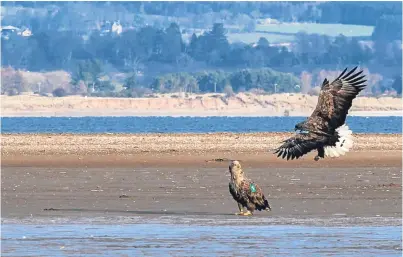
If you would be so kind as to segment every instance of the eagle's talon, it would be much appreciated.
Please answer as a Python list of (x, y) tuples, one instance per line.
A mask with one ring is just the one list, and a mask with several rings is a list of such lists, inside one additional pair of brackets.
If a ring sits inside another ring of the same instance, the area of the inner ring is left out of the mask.
[(319, 156), (315, 156), (314, 160), (317, 161), (319, 161), (320, 157)]
[(243, 212), (242, 215), (243, 216), (252, 216), (252, 212), (248, 211), (247, 212)]
[(237, 215), (243, 216), (244, 214), (244, 212), (238, 212), (234, 214)]

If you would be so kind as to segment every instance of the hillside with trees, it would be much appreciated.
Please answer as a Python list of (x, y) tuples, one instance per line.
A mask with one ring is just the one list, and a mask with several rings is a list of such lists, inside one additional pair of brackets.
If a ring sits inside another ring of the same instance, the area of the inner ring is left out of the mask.
[[(151, 93), (186, 92), (192, 93), (219, 92), (240, 92), (252, 90), (269, 93), (282, 92), (314, 92), (313, 84), (319, 86), (324, 76), (334, 74), (348, 66), (359, 66), (365, 69), (369, 77), (367, 96), (393, 92), (401, 95), (402, 45), (402, 25), (401, 2), (323, 2), (164, 2), (3, 2), (2, 7), (2, 94), (19, 94), (30, 90), (39, 93), (50, 93), (61, 87), (64, 93), (59, 90), (57, 95), (80, 94), (99, 96), (123, 96), (136, 97)], [(254, 34), (257, 22), (268, 18), (281, 22), (308, 22), (373, 26), (373, 33), (370, 37), (340, 35), (336, 36), (302, 31), (292, 34), (292, 42), (276, 43), (270, 42), (264, 35), (253, 43), (231, 42), (228, 36), (237, 33)], [(46, 74), (57, 72), (63, 75), (60, 81), (49, 79), (44, 74), (42, 80), (33, 82), (32, 76), (23, 75), (27, 72)]]

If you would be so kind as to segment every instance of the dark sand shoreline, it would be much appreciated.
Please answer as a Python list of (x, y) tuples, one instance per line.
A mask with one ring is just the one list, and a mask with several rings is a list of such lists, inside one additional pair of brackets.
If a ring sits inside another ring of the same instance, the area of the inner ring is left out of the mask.
[[(228, 191), (228, 181), (226, 165), (221, 168), (79, 168), (28, 168), (8, 167), (2, 169), (2, 219), (25, 218), (31, 219), (40, 218), (68, 218), (72, 220), (79, 218), (111, 217), (118, 216), (135, 217), (139, 216), (145, 219), (171, 216), (176, 217), (192, 216), (217, 219), (236, 218), (233, 214), (237, 208)], [(249, 177), (258, 182), (265, 192), (273, 208), (272, 212), (256, 212), (255, 217), (278, 219), (324, 219), (365, 217), (370, 218), (401, 218), (401, 168), (385, 167), (371, 167), (369, 168), (253, 168), (245, 169)]]
[(402, 148), (401, 135), (355, 134), (356, 144), (353, 150), (341, 158), (313, 161), (314, 152), (300, 160), (288, 161), (279, 159), (269, 151), (289, 133), (260, 133), (242, 134), (220, 133), (216, 134), (167, 135), (163, 134), (131, 135), (14, 135), (1, 135), (2, 171), (2, 219), (8, 221), (54, 222), (58, 220), (113, 220), (122, 220), (129, 223), (133, 220), (162, 222), (167, 220), (194, 224), (196, 218), (224, 223), (233, 219), (243, 219), (233, 215), (237, 208), (228, 191), (228, 159), (241, 159), (246, 174), (260, 184), (273, 207), (272, 213), (257, 212), (253, 218), (245, 218), (251, 222), (261, 222), (265, 224), (326, 224), (331, 221), (339, 226), (344, 224), (373, 225), (395, 225), (401, 223)]
[(145, 153), (123, 154), (78, 155), (74, 154), (64, 155), (2, 155), (2, 167), (33, 167), (56, 168), (127, 168), (135, 167), (144, 168), (165, 168), (227, 168), (228, 160), (241, 160), (246, 168), (343, 168), (368, 167), (392, 167), (401, 168), (402, 164), (402, 158), (401, 151), (368, 151), (366, 152), (352, 152), (345, 156), (333, 159), (324, 159), (317, 162), (313, 160), (315, 154), (311, 153), (302, 159), (295, 161), (288, 161), (278, 158), (270, 152), (253, 154), (249, 153), (213, 152), (205, 154), (191, 153), (155, 153), (149, 154)]
[[(272, 152), (285, 139), (293, 135), (291, 133), (211, 133), (207, 134), (1, 134), (1, 141), (2, 167), (130, 167), (134, 166), (145, 167), (221, 167), (227, 165), (228, 160), (235, 159), (243, 161), (246, 167), (353, 167), (381, 166), (402, 167), (402, 134), (354, 134), (354, 147), (347, 155), (335, 159), (327, 158), (317, 162), (313, 161), (316, 152), (312, 152), (298, 160), (288, 161), (278, 158)], [(213, 161), (219, 158), (223, 161)]]

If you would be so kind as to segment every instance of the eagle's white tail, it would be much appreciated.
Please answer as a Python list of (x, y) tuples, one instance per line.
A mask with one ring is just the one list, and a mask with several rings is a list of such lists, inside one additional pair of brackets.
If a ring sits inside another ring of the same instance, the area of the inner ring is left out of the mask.
[(353, 144), (353, 139), (352, 132), (346, 124), (344, 124), (335, 130), (338, 132), (339, 137), (337, 143), (336, 141), (336, 146), (327, 146), (324, 148), (325, 154), (326, 156), (333, 157), (338, 157), (345, 154), (347, 152), (352, 148)]

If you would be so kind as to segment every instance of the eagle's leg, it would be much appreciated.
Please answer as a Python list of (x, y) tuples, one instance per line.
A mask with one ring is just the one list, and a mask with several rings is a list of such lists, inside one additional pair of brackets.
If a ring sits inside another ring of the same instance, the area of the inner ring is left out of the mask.
[(325, 154), (324, 149), (325, 148), (321, 147), (317, 149), (318, 153), (317, 157), (316, 155), (314, 159), (316, 161), (317, 161), (321, 158), (324, 158), (324, 152)]
[(239, 213), (235, 213), (235, 215), (243, 215), (244, 214), (243, 210), (243, 206), (239, 203), (238, 202)]

